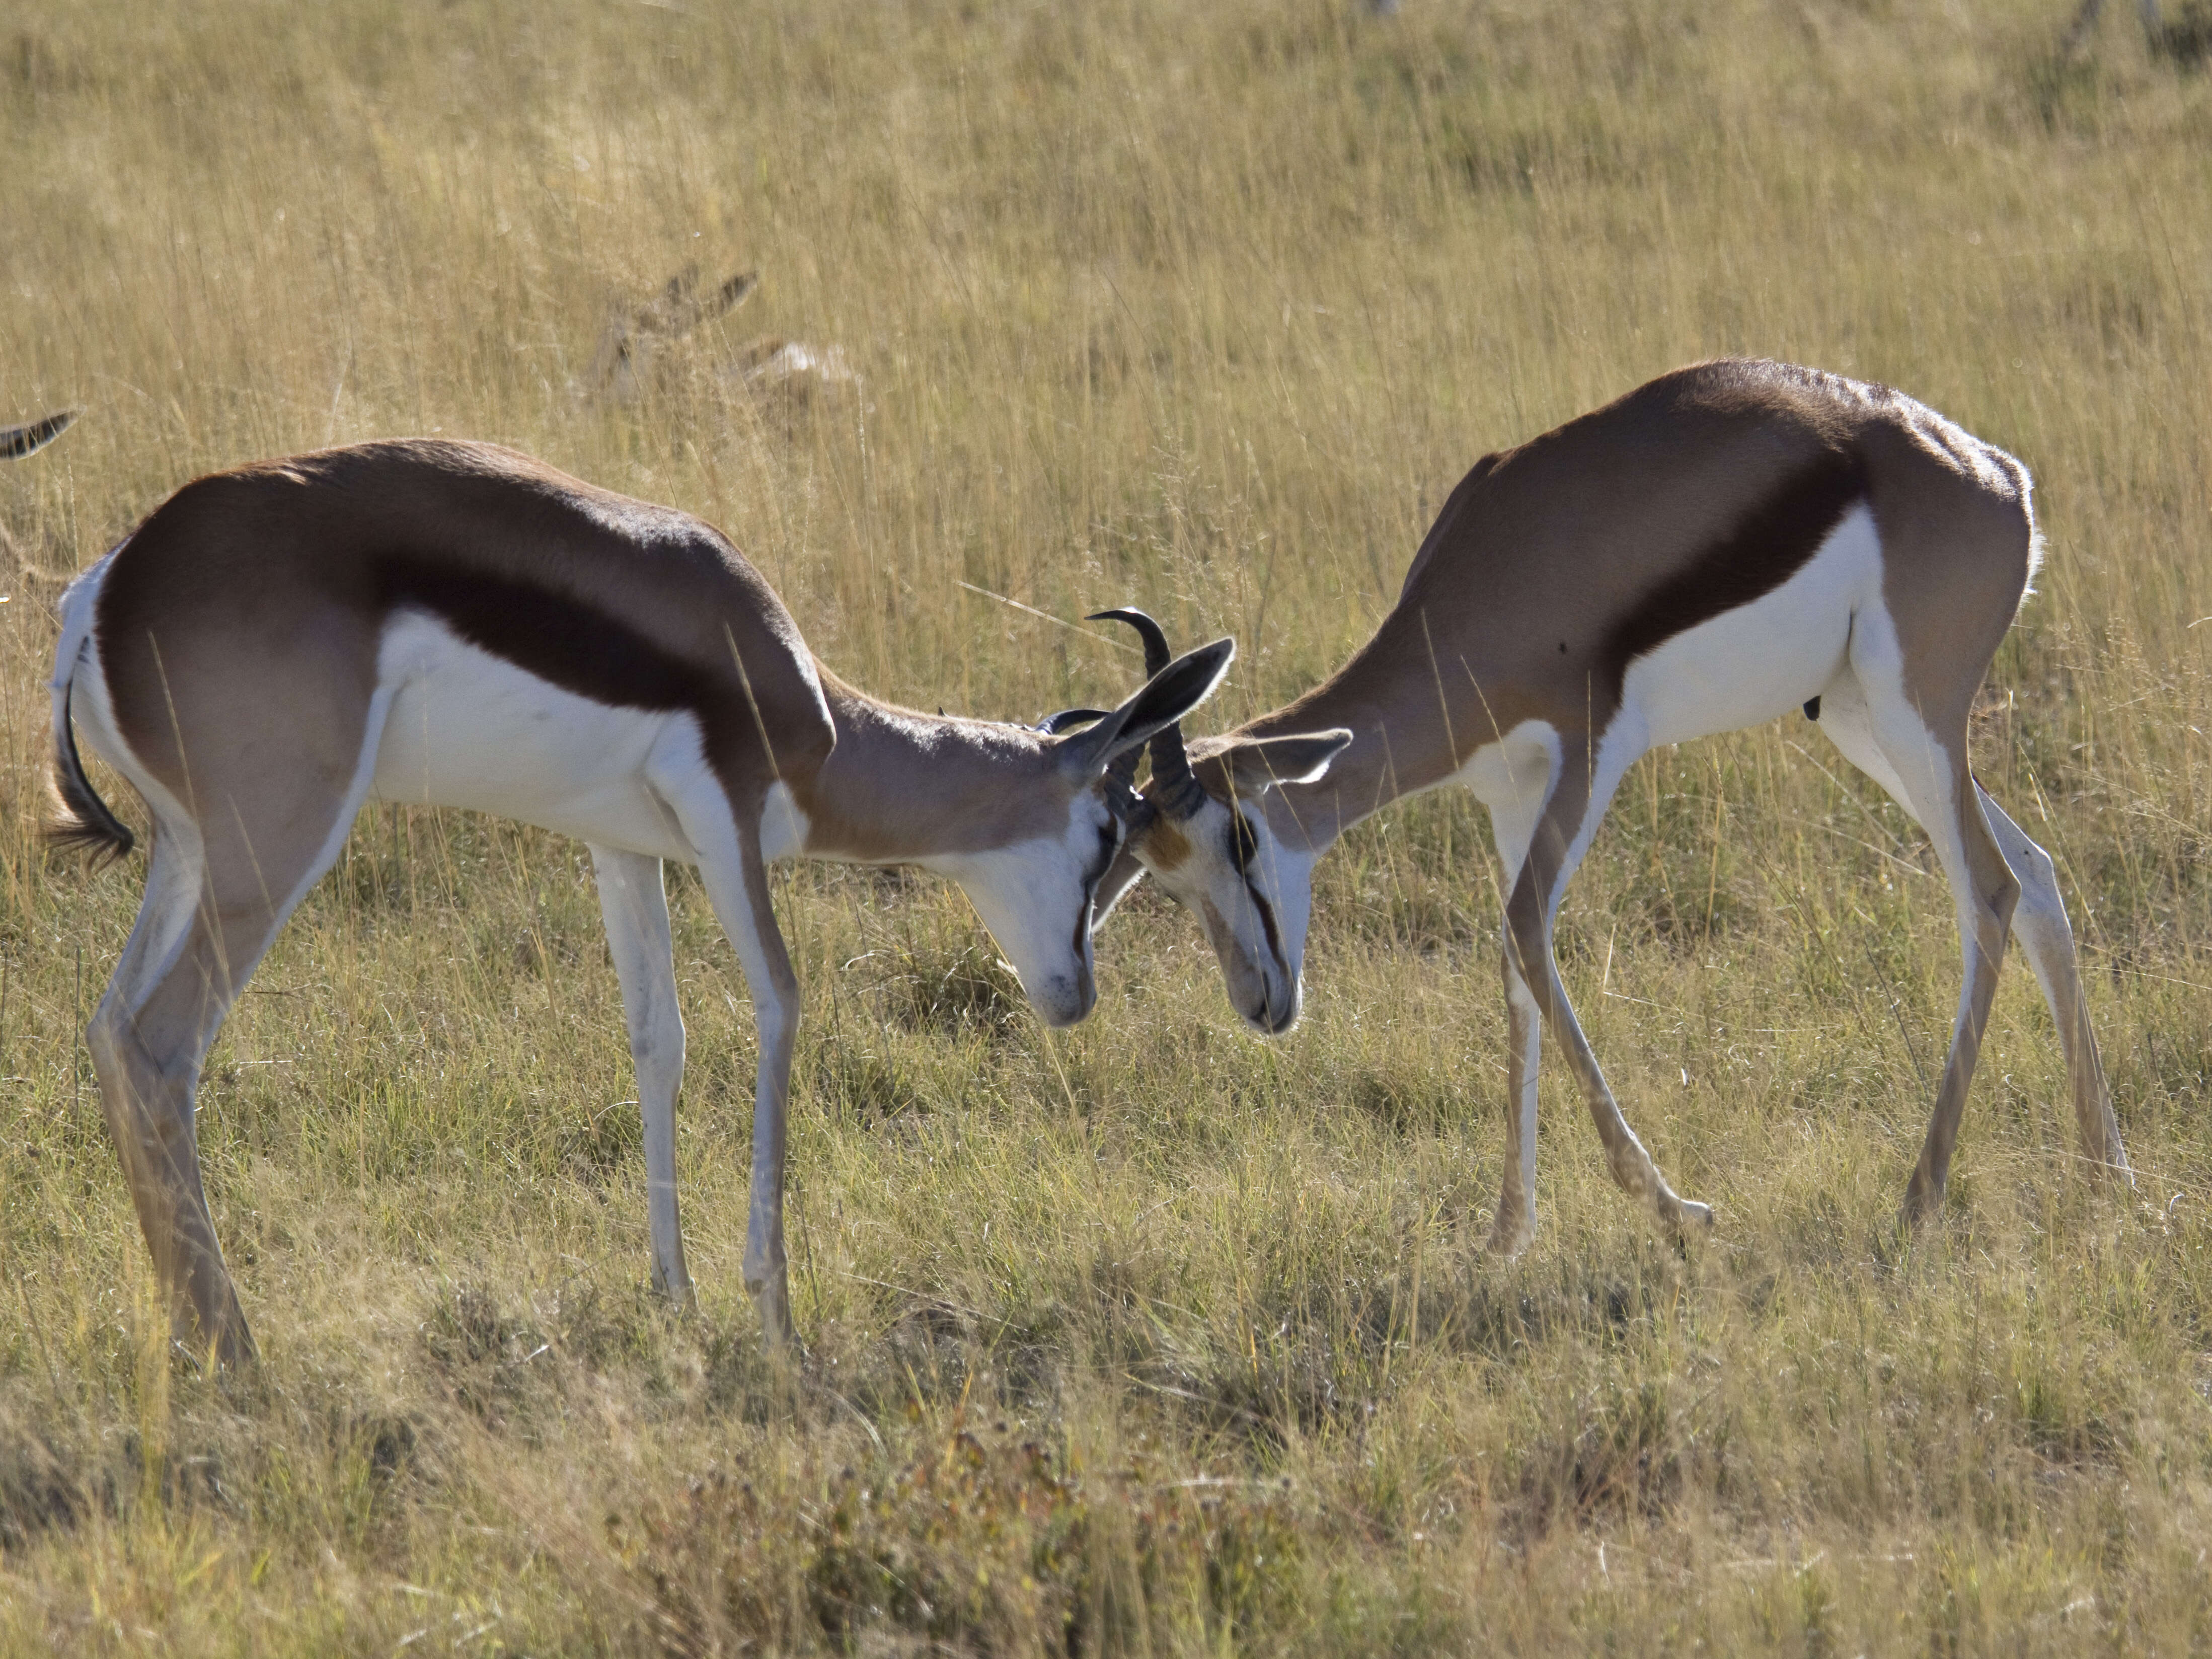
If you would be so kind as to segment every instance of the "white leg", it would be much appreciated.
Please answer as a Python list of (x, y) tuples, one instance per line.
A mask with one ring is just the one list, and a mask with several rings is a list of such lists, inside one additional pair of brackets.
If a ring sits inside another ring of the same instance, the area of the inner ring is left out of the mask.
[(1620, 1110), (1557, 972), (1552, 927), (1567, 882), (1581, 861), (1627, 767), (1645, 750), (1644, 729), (1638, 717), (1624, 712), (1599, 741), (1587, 773), (1576, 762), (1588, 750), (1570, 739), (1561, 744), (1569, 763), (1559, 769), (1552, 798), (1538, 817), (1526, 862), (1506, 903), (1507, 949), (1582, 1090), (1617, 1185), (1647, 1203), (1678, 1234), (1705, 1230), (1711, 1220), (1707, 1206), (1681, 1198), (1672, 1190)]
[(1510, 1035), (1508, 1131), (1505, 1164), (1493, 1224), (1486, 1248), (1492, 1253), (1510, 1257), (1519, 1255), (1534, 1238), (1536, 1214), (1533, 1196), (1535, 1175), (1538, 1085), (1542, 1029), (1541, 1009), (1518, 969), (1510, 942), (1502, 957)]
[(2050, 1006), (2067, 1063), (2083, 1152), (2096, 1164), (2106, 1166), (2133, 1185), (2081, 987), (2075, 945), (2049, 854), (2027, 836), (1978, 782), (1976, 788), (1985, 820), (2022, 890), (2012, 919), (2012, 932), (2025, 951)]
[(685, 1036), (679, 1009), (661, 860), (648, 856), (593, 845), (592, 851), (609, 945), (620, 982), (644, 1128), (653, 1285), (681, 1306), (691, 1304), (694, 1291), (683, 1251), (676, 1174), (675, 1115), (684, 1070)]
[(765, 872), (756, 846), (744, 846), (734, 867), (702, 861), (702, 872), (719, 917), (738, 951), (755, 1007), (759, 1044), (744, 1279), (762, 1312), (764, 1331), (772, 1346), (796, 1341), (790, 1307), (783, 1222), (783, 1199), (790, 1073), (799, 1011), (798, 983), (772, 910)]
[(1941, 1208), (1950, 1159), (2002, 963), (2004, 943), (2022, 887), (1991, 830), (1966, 763), (1963, 714), (1947, 719), (1948, 741), (1909, 700), (1879, 629), (1864, 618), (1854, 642), (1852, 670), (1823, 694), (1823, 726), (1830, 726), (1830, 692), (1834, 693), (1832, 742), (1890, 793), (1929, 835), (1953, 891), (1962, 952), (1961, 988), (1943, 1074), (1923, 1147), (1907, 1192), (1904, 1212), (1908, 1221), (1923, 1218)]
[[(2051, 859), (1977, 782), (1975, 791), (1986, 825), (2021, 887), (2020, 898), (2011, 919), (2011, 930), (2027, 956), (2057, 1025), (2068, 1068), (2084, 1154), (2132, 1182), (2081, 985), (2075, 945)], [(1917, 823), (1921, 821), (1911, 795), (1875, 740), (1870, 715), (1856, 678), (1847, 674), (1825, 693), (1821, 727), (1845, 757), (1880, 784)]]
[[(1519, 1255), (1533, 1241), (1536, 1222), (1534, 1193), (1542, 1012), (1520, 970), (1508, 935), (1501, 956), (1509, 1031), (1509, 1064), (1506, 1158), (1493, 1224), (1486, 1246), (1491, 1252), (1509, 1257)], [(1504, 891), (1510, 893), (1518, 880), (1539, 817), (1548, 799), (1553, 781), (1554, 757), (1549, 748), (1532, 744), (1497, 769), (1498, 776), (1485, 778), (1478, 795), (1489, 812), (1493, 839), (1504, 872)]]
[(648, 776), (657, 793), (673, 808), (678, 825), (698, 855), (698, 866), (718, 919), (738, 953), (755, 1008), (759, 1048), (753, 1127), (753, 1151), (744, 1279), (762, 1315), (766, 1339), (772, 1348), (796, 1341), (790, 1309), (782, 1214), (790, 1069), (799, 1010), (797, 980), (773, 913), (756, 822), (741, 830), (722, 787), (686, 750), (672, 748), (666, 756), (657, 756)]

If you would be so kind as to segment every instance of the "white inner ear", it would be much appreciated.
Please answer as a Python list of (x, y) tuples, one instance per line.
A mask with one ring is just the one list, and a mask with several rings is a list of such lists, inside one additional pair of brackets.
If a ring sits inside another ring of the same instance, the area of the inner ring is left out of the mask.
[[(1339, 744), (1301, 772), (1273, 763), (1268, 748), (1263, 744), (1254, 744), (1243, 759), (1232, 764), (1232, 774), (1237, 783), (1255, 796), (1279, 785), (1312, 783), (1323, 777), (1347, 743)], [(1285, 739), (1282, 747), (1286, 751), (1305, 739)]]

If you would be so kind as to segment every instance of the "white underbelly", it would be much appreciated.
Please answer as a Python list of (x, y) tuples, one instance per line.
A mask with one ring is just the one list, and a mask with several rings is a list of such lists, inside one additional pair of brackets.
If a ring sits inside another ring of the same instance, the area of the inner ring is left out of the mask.
[(376, 755), (371, 798), (392, 802), (466, 808), (510, 817), (605, 846), (688, 862), (695, 854), (646, 780), (648, 759), (673, 720), (692, 721), (690, 714), (609, 706), (574, 695), (459, 638), (441, 623), (421, 613), (400, 612), (388, 624), (380, 655), (380, 682), (392, 693)]
[(1773, 592), (1677, 635), (1631, 663), (1623, 681), (1622, 714), (1641, 720), (1646, 744), (1674, 744), (1766, 722), (1801, 705), (1826, 687), (1845, 664), (1854, 611), (1881, 593), (1880, 545), (1871, 514), (1863, 503), (1848, 512), (1808, 562)]

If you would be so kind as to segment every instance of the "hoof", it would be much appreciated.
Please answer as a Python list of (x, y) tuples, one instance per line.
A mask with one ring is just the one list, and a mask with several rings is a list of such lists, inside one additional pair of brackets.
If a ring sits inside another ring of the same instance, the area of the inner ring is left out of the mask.
[(1484, 1247), (1488, 1254), (1505, 1261), (1517, 1260), (1533, 1241), (1535, 1233), (1533, 1224), (1525, 1221), (1510, 1224), (1501, 1218), (1494, 1224)]
[(781, 1268), (763, 1280), (747, 1280), (747, 1288), (762, 1316), (763, 1350), (772, 1356), (795, 1357), (803, 1353), (790, 1310), (787, 1279)]
[(190, 1320), (180, 1321), (173, 1333), (172, 1348), (198, 1368), (210, 1372), (242, 1372), (251, 1370), (258, 1362), (258, 1350), (241, 1315), (234, 1313), (216, 1323), (211, 1332), (197, 1328)]
[(1703, 1238), (1710, 1236), (1713, 1228), (1713, 1213), (1710, 1206), (1697, 1201), (1682, 1200), (1668, 1213), (1667, 1218), (1676, 1234), (1686, 1238)]
[(1945, 1202), (1942, 1190), (1929, 1191), (1916, 1181), (1909, 1188), (1898, 1215), (1897, 1224), (1899, 1233), (1908, 1238), (1916, 1236), (1923, 1229), (1940, 1218)]

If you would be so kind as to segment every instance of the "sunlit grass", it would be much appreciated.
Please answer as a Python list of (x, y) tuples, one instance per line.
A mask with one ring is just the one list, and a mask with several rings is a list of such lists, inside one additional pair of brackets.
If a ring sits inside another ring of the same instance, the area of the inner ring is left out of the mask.
[[(2055, 52), (2070, 7), (1407, 5), (1392, 20), (1334, 6), (295, 7), (37, 5), (0, 32), (0, 424), (69, 404), (87, 414), (51, 453), (0, 471), (0, 1642), (13, 1650), (902, 1651), (2188, 1651), (2212, 1642), (2203, 1588), (2212, 1463), (2212, 1146), (2206, 1140), (2208, 518), (2212, 518), (2212, 82), (2111, 17), (2081, 58)], [(2054, 1033), (2021, 963), (2005, 975), (1942, 1226), (1902, 1249), (1889, 1226), (1923, 1127), (1957, 986), (1951, 904), (1919, 835), (1801, 721), (1647, 758), (1628, 781), (1564, 916), (1562, 966), (1627, 1112), (1679, 1188), (1717, 1207), (1712, 1245), (1680, 1258), (1616, 1191), (1556, 1065), (1545, 1089), (1536, 1247), (1510, 1267), (1480, 1254), (1499, 1168), (1504, 1051), (1486, 827), (1468, 801), (1422, 799), (1357, 831), (1321, 870), (1305, 1024), (1272, 1045), (1237, 1026), (1189, 921), (1142, 889), (1104, 935), (1099, 1012), (1065, 1036), (1036, 1026), (958, 895), (928, 880), (806, 868), (777, 878), (804, 988), (789, 1232), (806, 1369), (770, 1369), (740, 1285), (752, 1032), (743, 981), (692, 880), (672, 883), (691, 1058), (678, 1141), (696, 1316), (648, 1296), (641, 1157), (617, 998), (580, 849), (513, 825), (380, 810), (290, 927), (210, 1060), (200, 1134), (218, 1224), (266, 1359), (250, 1378), (211, 1382), (173, 1362), (77, 1033), (131, 921), (136, 872), (88, 876), (36, 847), (54, 594), (193, 472), (324, 442), (433, 429), (498, 439), (724, 526), (841, 675), (915, 704), (1019, 718), (1127, 690), (1132, 659), (974, 591), (1066, 617), (1133, 600), (1187, 641), (1237, 635), (1224, 722), (1304, 690), (1387, 610), (1425, 523), (1467, 464), (1684, 361), (1732, 350), (1790, 357), (1899, 385), (2030, 462), (2052, 555), (1977, 720), (1977, 770), (2060, 862), (2139, 1192), (2106, 1194), (2080, 1168)], [(605, 323), (686, 266), (762, 271), (757, 298), (663, 355), (629, 404), (592, 380)], [(861, 390), (764, 398), (732, 369), (760, 336), (842, 348)]]

